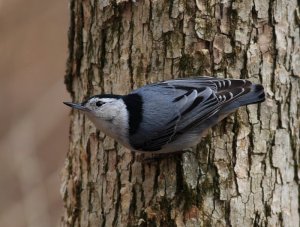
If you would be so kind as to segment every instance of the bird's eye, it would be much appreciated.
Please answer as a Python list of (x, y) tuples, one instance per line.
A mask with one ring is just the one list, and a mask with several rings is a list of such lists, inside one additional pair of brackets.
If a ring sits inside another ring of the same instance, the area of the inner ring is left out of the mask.
[(97, 107), (101, 107), (99, 106), (103, 105), (103, 102), (99, 101), (97, 101), (96, 104)]

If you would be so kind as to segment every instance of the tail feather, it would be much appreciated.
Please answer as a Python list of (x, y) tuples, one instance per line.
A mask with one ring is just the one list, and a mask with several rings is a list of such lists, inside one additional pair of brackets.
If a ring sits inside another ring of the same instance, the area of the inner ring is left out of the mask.
[(236, 102), (237, 102), (242, 106), (246, 105), (259, 103), (265, 101), (265, 95), (264, 88), (262, 85), (258, 84), (252, 84), (251, 87), (251, 91), (246, 94), (240, 97)]
[(238, 108), (242, 106), (259, 103), (265, 101), (265, 95), (264, 88), (262, 85), (258, 84), (250, 84), (246, 87), (244, 87), (244, 92), (238, 97), (228, 105), (224, 107), (221, 111), (224, 115), (228, 114), (234, 111)]

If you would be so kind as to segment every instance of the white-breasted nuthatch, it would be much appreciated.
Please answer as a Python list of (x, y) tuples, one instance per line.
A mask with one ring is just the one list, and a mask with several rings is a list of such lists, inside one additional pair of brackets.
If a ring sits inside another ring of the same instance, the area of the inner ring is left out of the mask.
[(127, 95), (123, 95), (103, 94), (94, 96), (79, 104), (66, 102), (64, 104), (84, 112), (95, 125), (99, 129), (131, 150), (142, 152), (165, 153), (181, 151), (190, 147), (198, 143), (201, 137), (207, 129), (211, 127), (241, 106), (262, 102), (266, 99), (263, 86), (259, 84), (254, 84), (247, 80), (237, 79), (221, 79), (209, 77), (195, 77), (197, 78), (179, 79), (171, 80), (147, 85), (140, 88)]

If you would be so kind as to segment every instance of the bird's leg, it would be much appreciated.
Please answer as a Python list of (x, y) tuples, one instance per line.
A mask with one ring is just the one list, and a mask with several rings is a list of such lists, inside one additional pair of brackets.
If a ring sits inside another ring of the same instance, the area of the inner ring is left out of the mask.
[(193, 149), (191, 148), (186, 148), (188, 149), (184, 149), (182, 153), (192, 153), (193, 151)]
[(193, 150), (189, 149), (185, 149), (185, 150), (178, 151), (170, 153), (151, 154), (142, 154), (139, 156), (138, 156), (136, 160), (143, 163), (149, 164), (160, 161), (161, 160), (170, 159), (168, 158), (173, 158), (178, 160), (179, 158), (181, 161), (182, 154), (184, 154), (186, 152), (190, 152)]

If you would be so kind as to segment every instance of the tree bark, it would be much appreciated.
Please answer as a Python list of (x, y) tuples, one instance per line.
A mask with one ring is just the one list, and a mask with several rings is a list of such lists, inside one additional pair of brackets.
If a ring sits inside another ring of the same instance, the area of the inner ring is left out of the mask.
[(241, 108), (211, 130), (193, 152), (185, 153), (179, 158), (173, 157), (149, 165), (137, 161), (138, 154), (132, 153), (96, 129), (82, 113), (74, 110), (71, 115), (70, 146), (65, 165), (61, 190), (65, 205), (65, 211), (62, 221), (62, 226), (286, 226), (299, 226), (299, 212), (300, 88), (300, 21), (299, 0), (263, 0), (243, 1), (199, 0), (193, 1), (177, 0), (167, 1), (131, 0), (102, 1), (90, 0), (70, 0), (69, 58), (67, 65), (66, 85), (74, 101), (79, 102), (94, 94), (104, 93), (125, 94), (136, 88), (151, 82), (193, 75), (206, 75), (231, 78), (245, 78), (264, 85), (267, 97), (266, 102)]

